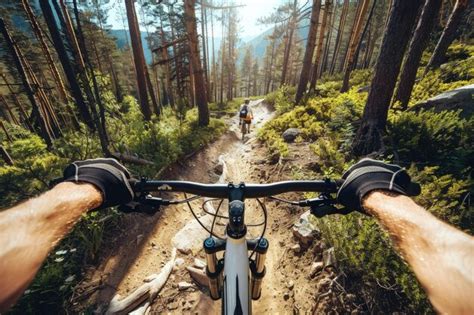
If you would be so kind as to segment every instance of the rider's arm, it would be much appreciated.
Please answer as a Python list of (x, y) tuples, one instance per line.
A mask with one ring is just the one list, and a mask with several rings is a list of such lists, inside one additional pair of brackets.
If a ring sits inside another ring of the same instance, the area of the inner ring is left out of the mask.
[(441, 221), (421, 207), (408, 197), (387, 192), (374, 191), (369, 193), (363, 200), (363, 206), (365, 211), (377, 218), (390, 234), (396, 246), (415, 273), (435, 308), (441, 313), (454, 314), (474, 314), (474, 238)]
[(64, 182), (59, 184), (49, 191), (40, 196), (27, 201), (10, 209), (0, 212), (0, 312), (5, 310), (16, 301), (32, 280), (50, 251), (71, 229), (83, 213), (102, 204), (102, 194), (93, 184)]

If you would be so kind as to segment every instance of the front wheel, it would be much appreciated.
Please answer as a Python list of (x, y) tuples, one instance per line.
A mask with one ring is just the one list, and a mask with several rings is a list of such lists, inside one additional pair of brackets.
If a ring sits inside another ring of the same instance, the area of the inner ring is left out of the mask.
[(247, 128), (246, 123), (242, 123), (241, 130), (242, 136), (242, 140), (246, 139), (245, 138), (245, 134), (247, 133)]

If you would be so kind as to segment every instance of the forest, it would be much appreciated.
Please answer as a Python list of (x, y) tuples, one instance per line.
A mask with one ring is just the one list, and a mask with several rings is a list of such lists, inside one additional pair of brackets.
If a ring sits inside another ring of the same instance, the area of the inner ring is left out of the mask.
[[(274, 0), (270, 1), (230, 0), (20, 0), (0, 2), (0, 208), (4, 210), (47, 191), (72, 161), (111, 156), (125, 165), (137, 177), (172, 180), (177, 179), (213, 183), (222, 178), (227, 182), (269, 183), (283, 180), (337, 178), (362, 157), (371, 157), (401, 165), (423, 189), (414, 200), (430, 213), (472, 236), (474, 232), (474, 210), (472, 206), (474, 151), (474, 12), (471, 0)], [(372, 217), (359, 213), (302, 219), (303, 209), (266, 199), (270, 247), (261, 299), (253, 301), (254, 313), (306, 314), (347, 313), (431, 314), (436, 311), (409, 266), (393, 246), (389, 236)], [(186, 267), (176, 267), (159, 294), (148, 288), (140, 301), (120, 312), (110, 311), (113, 300), (123, 299), (145, 285), (143, 280), (165, 268), (172, 255), (174, 237), (194, 219), (185, 206), (169, 206), (152, 216), (124, 213), (115, 207), (85, 213), (69, 235), (53, 249), (30, 285), (8, 314), (128, 313), (219, 314), (220, 302), (211, 300), (206, 283), (200, 283)], [(250, 134), (241, 136), (238, 113), (243, 100), (250, 100), (254, 115)], [(202, 251), (178, 252), (178, 259), (187, 267), (207, 258)], [(312, 231), (310, 243), (300, 240), (297, 223), (303, 220)], [(253, 211), (250, 219), (261, 220), (261, 215)], [(201, 218), (209, 218), (205, 209)]]

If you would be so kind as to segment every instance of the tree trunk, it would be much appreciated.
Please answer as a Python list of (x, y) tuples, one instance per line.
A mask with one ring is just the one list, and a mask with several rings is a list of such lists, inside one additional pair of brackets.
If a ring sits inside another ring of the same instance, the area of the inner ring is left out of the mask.
[[(350, 74), (355, 63), (355, 57), (360, 47), (360, 43), (363, 37), (362, 27), (368, 7), (370, 0), (363, 0), (361, 8), (355, 22), (352, 35), (350, 41), (348, 54), (345, 61), (344, 68), (344, 77), (342, 86), (340, 91), (341, 93), (346, 92), (349, 88), (349, 82)], [(373, 4), (369, 18), (367, 22), (368, 23), (371, 16), (375, 7), (376, 0), (374, 0)], [(364, 30), (365, 32), (366, 28), (365, 26)]]
[(18, 49), (15, 45), (7, 28), (2, 18), (0, 18), (0, 31), (3, 35), (5, 39), (5, 42), (11, 53), (13, 57), (15, 65), (21, 78), (27, 94), (32, 106), (34, 114), (37, 116), (40, 127), (40, 135), (44, 140), (48, 147), (48, 148), (52, 148), (52, 135), (50, 134), (46, 124), (45, 118), (39, 109), (39, 103), (37, 99), (34, 91), (31, 85), (25, 68), (22, 62), (19, 54)]
[(413, 37), (410, 43), (407, 57), (403, 66), (399, 81), (398, 87), (396, 91), (394, 101), (399, 101), (402, 108), (406, 111), (416, 77), (417, 71), (424, 50), (428, 42), (432, 28), (438, 16), (442, 0), (427, 0), (425, 4), (419, 21)]
[[(8, 114), (5, 115), (6, 120), (11, 123), (13, 123), (17, 125), (21, 125), (20, 124), (18, 120), (14, 114), (11, 108), (2, 94), (0, 94), (0, 104), (4, 103), (3, 104), (8, 113)], [(7, 120), (7, 116), (9, 117)]]
[(337, 6), (337, 0), (334, 6), (334, 10), (329, 11), (329, 23), (327, 28), (326, 39), (326, 40), (323, 57), (319, 74), (318, 78), (321, 78), (322, 74), (326, 72), (328, 63), (329, 56), (329, 52), (331, 44), (332, 34), (335, 17)]
[[(73, 0), (74, 12), (76, 18), (77, 24), (77, 28), (80, 41), (83, 48), (84, 46), (83, 53), (84, 61), (88, 68), (91, 76), (95, 95), (95, 102), (94, 102), (92, 94), (91, 96), (90, 105), (99, 136), (102, 152), (106, 156), (112, 156), (108, 148), (109, 142), (106, 126), (105, 109), (104, 105), (103, 105), (95, 74), (85, 44), (85, 40), (80, 20), (79, 12), (77, 4), (77, 0)], [(97, 115), (97, 111), (95, 107), (95, 103), (98, 103), (99, 111), (99, 116)], [(84, 73), (85, 77), (87, 77), (85, 71)], [(88, 80), (85, 82), (89, 82)]]
[(10, 95), (13, 100), (15, 104), (18, 108), (23, 121), (27, 127), (31, 132), (35, 132), (32, 126), (29, 121), (28, 116), (24, 107), (20, 101), (16, 96), (11, 86), (4, 73), (0, 73), (0, 75), (3, 79), (10, 93)]
[(4, 132), (7, 139), (7, 142), (8, 140), (11, 144), (13, 141), (13, 139), (11, 137), (2, 120), (0, 120), (0, 126)]
[(337, 59), (341, 45), (344, 29), (347, 17), (349, 6), (349, 0), (344, 0), (344, 2), (340, 17), (338, 31), (336, 36), (336, 40), (330, 68), (330, 74), (334, 74)]
[(207, 126), (209, 123), (209, 114), (203, 70), (201, 64), (198, 43), (197, 29), (194, 4), (195, 6), (195, 0), (185, 0), (184, 4), (185, 14), (186, 28), (189, 40), (190, 58), (194, 76), (194, 85), (196, 93), (196, 101), (198, 109), (198, 120), (199, 126)]
[(77, 106), (82, 119), (91, 130), (95, 129), (91, 115), (83, 97), (81, 89), (75, 73), (68, 57), (68, 54), (63, 42), (59, 31), (56, 24), (56, 21), (48, 1), (40, 1), (40, 5), (49, 30), (51, 35), (52, 40), (62, 66), (65, 73), (71, 89), (71, 93)]
[(446, 52), (449, 46), (456, 37), (456, 31), (461, 21), (464, 12), (467, 7), (468, 1), (466, 0), (457, 0), (447, 23), (431, 57), (425, 69), (424, 76), (431, 69), (439, 67), (444, 61)]
[(316, 83), (318, 76), (319, 69), (324, 39), (324, 36), (326, 28), (328, 14), (330, 5), (331, 5), (331, 0), (326, 0), (325, 3), (325, 8), (321, 25), (319, 32), (318, 38), (318, 42), (317, 46), (316, 51), (315, 61), (312, 67), (312, 74), (311, 78), (310, 87), (309, 86), (310, 91), (314, 91), (315, 87), (316, 87)]
[(27, 0), (22, 0), (23, 9), (27, 15), (28, 19), (37, 39), (40, 44), (43, 53), (46, 59), (49, 68), (58, 89), (58, 93), (64, 103), (67, 103), (68, 100), (65, 87), (63, 81), (55, 64), (51, 54), (45, 40), (45, 37), (41, 28), (37, 21), (35, 16)]
[(82, 52), (77, 39), (73, 26), (71, 18), (64, 0), (59, 0), (61, 8), (62, 13), (64, 17), (65, 24), (67, 33), (69, 37), (72, 47), (73, 54), (80, 72), (85, 71), (85, 64)]
[(205, 8), (201, 3), (201, 35), (202, 39), (203, 63), (204, 75), (205, 79), (206, 91), (206, 97), (210, 96), (209, 85), (208, 69), (207, 60), (207, 56), (206, 41), (207, 39), (205, 30), (206, 28)]
[(12, 166), (14, 165), (14, 161), (13, 160), (6, 150), (1, 144), (0, 147), (0, 155), (1, 155), (3, 160), (7, 165)]
[(286, 77), (288, 70), (288, 66), (292, 45), (294, 32), (296, 27), (298, 14), (297, 13), (297, 6), (298, 4), (297, 0), (294, 0), (293, 4), (292, 13), (291, 19), (290, 19), (288, 27), (289, 28), (288, 33), (287, 43), (285, 47), (285, 52), (283, 62), (281, 79), (280, 83), (280, 87), (286, 83)]
[(393, 92), (405, 50), (408, 43), (411, 32), (416, 21), (418, 10), (422, 1), (416, 1), (394, 0), (392, 6), (389, 19), (383, 40), (379, 56), (374, 71), (374, 76), (371, 83), (370, 89), (361, 124), (356, 135), (353, 145), (353, 152), (357, 155), (365, 155), (380, 150), (383, 146), (382, 134), (385, 129), (389, 105)]
[[(303, 64), (300, 76), (300, 78), (295, 99), (295, 103), (299, 103), (301, 101), (302, 97), (306, 90), (309, 78), (315, 46), (316, 40), (317, 31), (319, 20), (320, 10), (321, 4), (321, 0), (313, 0), (310, 22), (305, 52), (303, 59)], [(272, 58), (273, 56), (273, 46), (272, 48)]]
[(125, 0), (128, 21), (133, 53), (135, 69), (137, 81), (137, 85), (138, 97), (142, 113), (146, 121), (151, 120), (151, 110), (148, 102), (147, 83), (145, 72), (145, 68), (144, 53), (142, 48), (140, 32), (138, 27), (138, 22), (136, 16), (134, 4), (134, 0)]

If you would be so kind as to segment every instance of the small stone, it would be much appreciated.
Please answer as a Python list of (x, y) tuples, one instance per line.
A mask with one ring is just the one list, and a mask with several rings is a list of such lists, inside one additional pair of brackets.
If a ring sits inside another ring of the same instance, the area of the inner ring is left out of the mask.
[(182, 281), (184, 282), (179, 282), (178, 285), (178, 289), (179, 291), (183, 291), (188, 289), (192, 287), (192, 284), (187, 282)]
[(283, 296), (284, 300), (288, 300), (290, 297), (290, 296), (289, 292), (285, 292)]
[(223, 172), (223, 163), (221, 163), (217, 164), (214, 168), (214, 172), (218, 175), (221, 175)]
[(179, 306), (178, 302), (171, 302), (173, 303), (169, 303), (167, 307), (168, 307), (169, 310), (174, 310), (178, 308)]
[(180, 267), (185, 263), (183, 262), (185, 262), (183, 258), (177, 258), (175, 261), (175, 266), (179, 268)]
[(314, 277), (317, 273), (323, 269), (323, 266), (324, 268), (323, 262), (313, 262), (310, 269), (310, 277)]
[(294, 286), (294, 282), (292, 281), (290, 281), (287, 283), (287, 287), (289, 290), (293, 290)]
[(197, 258), (195, 258), (194, 261), (193, 266), (200, 269), (204, 269), (206, 267), (206, 263), (203, 261)]
[(284, 141), (288, 143), (293, 142), (296, 138), (301, 132), (299, 129), (295, 128), (290, 128), (286, 130), (283, 132), (282, 137), (284, 140)]
[(298, 244), (296, 244), (291, 247), (291, 248), (295, 253), (299, 253), (301, 250), (301, 246)]

